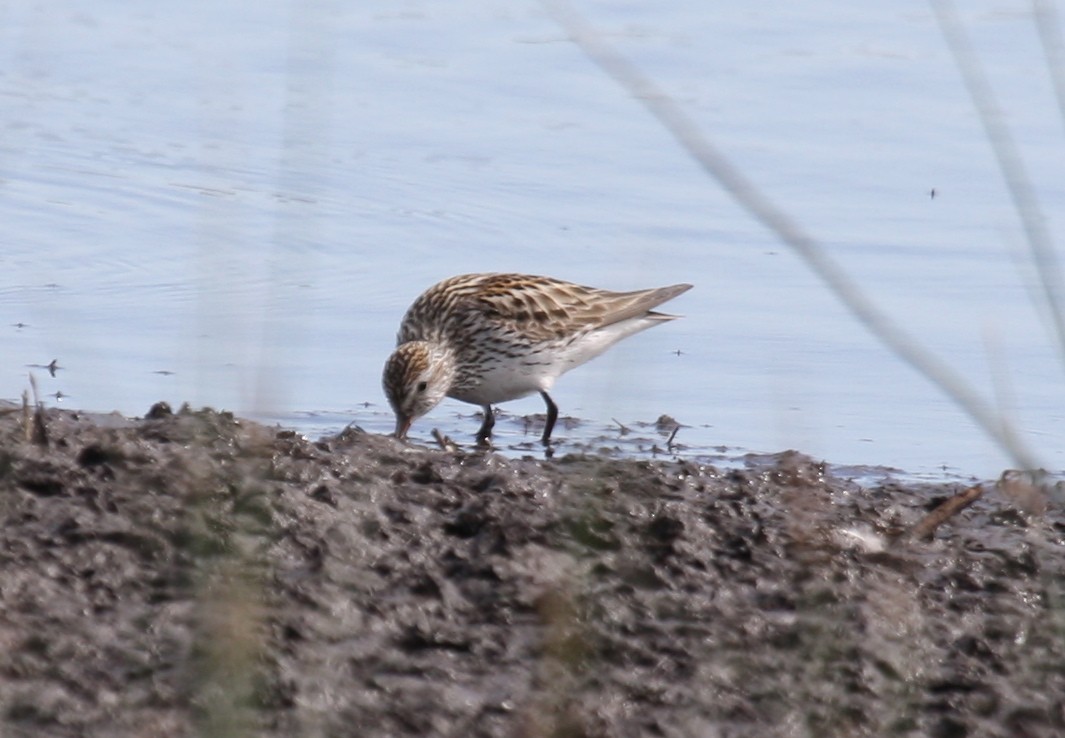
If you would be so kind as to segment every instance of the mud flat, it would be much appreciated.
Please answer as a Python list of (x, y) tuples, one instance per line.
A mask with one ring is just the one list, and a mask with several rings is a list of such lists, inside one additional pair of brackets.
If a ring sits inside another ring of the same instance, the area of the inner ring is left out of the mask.
[[(3, 736), (759, 736), (1065, 736), (1065, 517), (1035, 489), (988, 484), (973, 492), (956, 485), (858, 484), (793, 451), (730, 470), (690, 461), (625, 460), (582, 453), (545, 460), (419, 448), (355, 430), (316, 442), (209, 410), (172, 412), (159, 405), (143, 419), (128, 422), (48, 410), (35, 425), (16, 410), (0, 418), (0, 731)], [(964, 509), (938, 522), (926, 516), (945, 502)]]

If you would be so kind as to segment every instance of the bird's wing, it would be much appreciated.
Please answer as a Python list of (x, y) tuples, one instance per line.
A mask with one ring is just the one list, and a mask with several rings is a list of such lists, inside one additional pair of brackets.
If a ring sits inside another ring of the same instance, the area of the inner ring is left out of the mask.
[(653, 308), (690, 289), (691, 285), (681, 284), (660, 288), (628, 292), (615, 292), (583, 286), (547, 277), (507, 274), (484, 275), (477, 288), (468, 292), (463, 301), (463, 308), (476, 313), (481, 320), (502, 325), (535, 340), (564, 337), (639, 317), (667, 320), (673, 316), (650, 312)]

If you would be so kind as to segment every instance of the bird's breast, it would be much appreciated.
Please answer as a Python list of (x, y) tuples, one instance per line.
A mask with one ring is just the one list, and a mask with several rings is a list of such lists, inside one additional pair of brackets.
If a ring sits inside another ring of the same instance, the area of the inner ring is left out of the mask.
[(481, 405), (500, 403), (526, 396), (535, 392), (549, 390), (562, 370), (557, 364), (556, 357), (550, 353), (533, 352), (483, 357), (478, 363), (459, 365), (449, 396), (459, 400)]

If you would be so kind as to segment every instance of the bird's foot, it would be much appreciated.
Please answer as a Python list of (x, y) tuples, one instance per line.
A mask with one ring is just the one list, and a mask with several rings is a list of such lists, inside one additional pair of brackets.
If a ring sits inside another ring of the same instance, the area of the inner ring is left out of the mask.
[(541, 438), (541, 444), (543, 445), (544, 449), (545, 458), (549, 459), (553, 457), (554, 453), (554, 447), (552, 444), (550, 437), (545, 435), (545, 436)]

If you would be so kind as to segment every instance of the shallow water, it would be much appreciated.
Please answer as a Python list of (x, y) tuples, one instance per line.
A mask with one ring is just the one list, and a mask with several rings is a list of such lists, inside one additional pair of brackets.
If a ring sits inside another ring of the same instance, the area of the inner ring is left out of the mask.
[[(0, 329), (5, 333), (0, 397), (18, 398), (32, 370), (49, 404), (141, 415), (156, 400), (211, 405), (293, 425), (308, 433), (333, 432), (352, 421), (374, 431), (391, 429), (379, 385), (380, 369), (405, 306), (429, 284), (456, 272), (524, 270), (622, 290), (689, 280), (697, 287), (670, 305), (686, 319), (642, 334), (559, 382), (554, 394), (563, 414), (583, 419), (572, 437), (670, 414), (685, 426), (677, 437), (691, 448), (767, 452), (791, 447), (840, 464), (898, 467), (912, 472), (991, 476), (1010, 463), (956, 407), (867, 335), (802, 264), (703, 174), (641, 107), (581, 55), (539, 5), (482, 3), (193, 2), (144, 9), (106, 0), (89, 8), (70, 2), (6, 7), (0, 26), (0, 219), (5, 224), (0, 261)], [(1034, 281), (1019, 227), (986, 139), (927, 5), (909, 2), (847, 10), (828, 2), (717, 7), (690, 1), (663, 6), (579, 5), (610, 42), (663, 86), (732, 160), (839, 259), (872, 297), (1007, 413), (1047, 467), (1061, 470), (1065, 420), (1061, 357), (1030, 297)], [(1027, 6), (967, 3), (964, 19), (1019, 143), (1053, 234), (1060, 235), (1065, 139)], [(415, 429), (425, 441), (434, 425), (462, 441), (477, 429), (472, 407), (447, 402)], [(507, 405), (516, 416), (542, 411), (538, 397)], [(54, 360), (61, 366), (54, 378), (38, 366)], [(522, 443), (517, 428), (502, 445)]]

